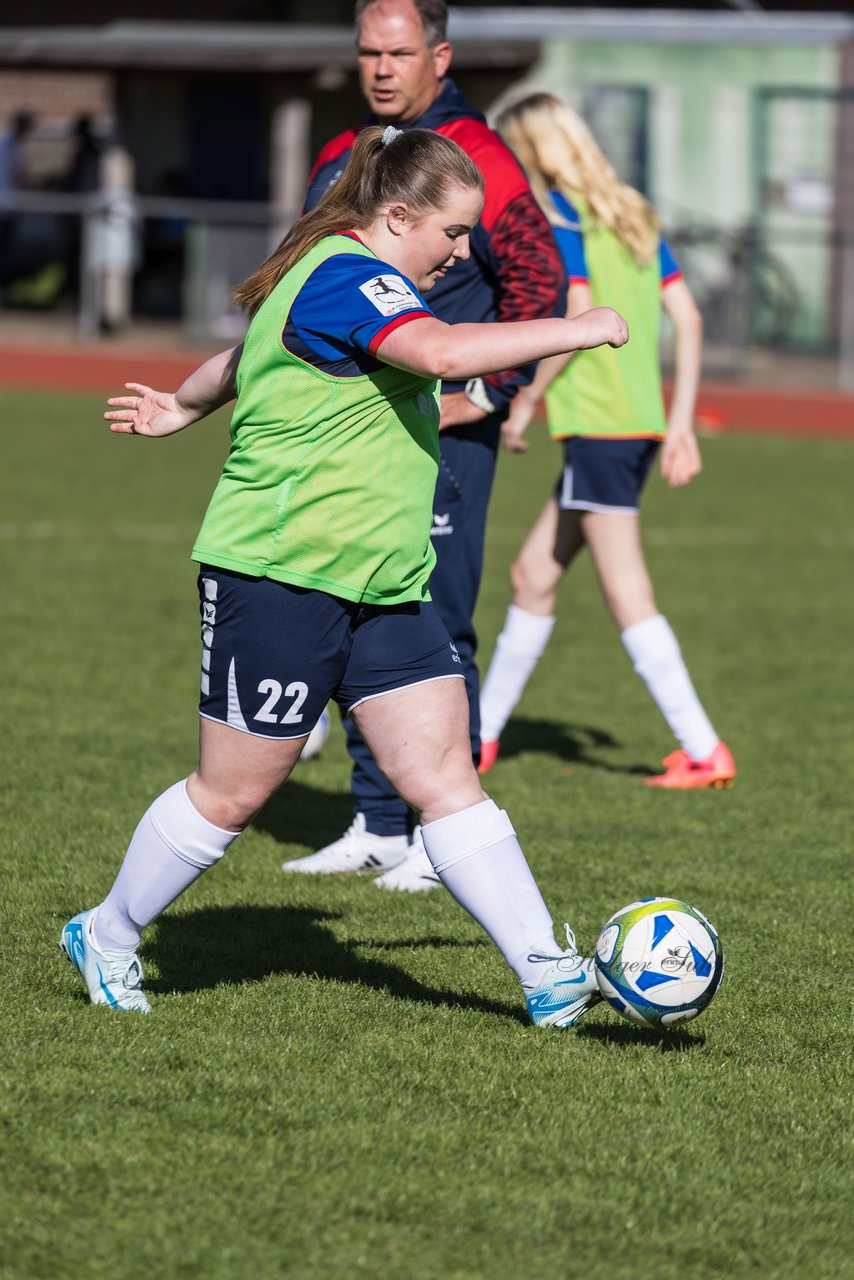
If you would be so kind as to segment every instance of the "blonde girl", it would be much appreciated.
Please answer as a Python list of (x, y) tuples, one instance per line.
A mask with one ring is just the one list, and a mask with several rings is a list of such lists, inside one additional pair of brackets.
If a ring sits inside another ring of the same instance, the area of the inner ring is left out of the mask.
[[(675, 737), (678, 748), (664, 759), (665, 771), (645, 779), (647, 786), (693, 788), (728, 785), (735, 775), (734, 762), (698, 698), (671, 627), (658, 608), (641, 544), (637, 504), (652, 461), (660, 453), (661, 473), (672, 487), (688, 484), (702, 467), (692, 422), (701, 365), (702, 319), (664, 239), (656, 213), (640, 193), (620, 182), (583, 121), (566, 103), (548, 93), (537, 93), (507, 108), (496, 121), (498, 130), (524, 166), (529, 182), (554, 228), (568, 273), (570, 319), (605, 299), (625, 316), (633, 339), (624, 351), (601, 350), (543, 360), (533, 383), (518, 393), (502, 433), (509, 450), (525, 450), (524, 434), (544, 393), (551, 436), (563, 442), (565, 464), (557, 492), (548, 500), (511, 568), (512, 601), (481, 695), (483, 749), (481, 773), (495, 763), (500, 735), (543, 651), (553, 626), (557, 591), (564, 574), (583, 547), (588, 547), (604, 598), (629, 657)], [(659, 327), (662, 308), (675, 328), (675, 379), (670, 410), (664, 415), (659, 358)]]

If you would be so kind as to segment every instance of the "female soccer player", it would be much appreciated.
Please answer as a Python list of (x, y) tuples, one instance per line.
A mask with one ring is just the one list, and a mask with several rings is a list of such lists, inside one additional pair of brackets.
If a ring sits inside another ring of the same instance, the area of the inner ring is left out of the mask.
[(458, 656), (430, 603), (432, 501), (438, 460), (438, 377), (464, 378), (583, 346), (626, 342), (627, 328), (618, 314), (604, 307), (577, 318), (449, 326), (433, 317), (421, 295), (469, 252), (469, 235), (481, 212), (483, 184), (479, 170), (457, 145), (432, 131), (368, 128), (360, 135), (345, 173), (316, 208), (298, 221), (272, 256), (237, 292), (253, 318), (242, 350), (223, 353), (198, 369), (173, 396), (134, 383), (106, 415), (117, 432), (162, 436), (181, 429), (237, 394), (231, 449), (196, 542), (202, 622), (200, 757), (197, 769), (154, 801), (136, 829), (115, 883), (102, 904), (73, 918), (62, 930), (60, 944), (84, 978), (92, 1002), (147, 1013), (136, 952), (141, 930), (221, 856), (290, 772), (330, 696), (354, 718), (386, 776), (422, 817), (424, 843), (437, 875), (494, 941), (522, 983), (533, 1023), (572, 1026), (598, 997), (591, 962), (579, 956), (570, 930), (565, 951), (555, 945), (552, 921), (507, 816), (483, 793), (471, 761), (467, 701)]
[[(548, 641), (554, 622), (556, 593), (565, 572), (584, 545), (589, 549), (605, 602), (632, 662), (680, 745), (664, 762), (665, 772), (644, 779), (647, 785), (674, 789), (727, 785), (736, 774), (732, 755), (713, 727), (696, 694), (674, 634), (657, 605), (639, 537), (638, 500), (649, 469), (660, 447), (662, 474), (672, 487), (686, 485), (702, 467), (692, 423), (701, 361), (702, 320), (661, 233), (658, 217), (642, 195), (619, 182), (583, 121), (559, 98), (539, 92), (502, 112), (497, 128), (522, 163), (533, 189), (553, 225), (569, 273), (569, 317), (577, 316), (606, 295), (626, 318), (633, 342), (617, 355), (603, 348), (573, 359), (569, 353), (542, 362), (534, 382), (518, 394), (502, 434), (511, 451), (528, 448), (521, 438), (545, 392), (550, 433), (564, 442), (565, 466), (556, 494), (549, 499), (511, 567), (512, 602), (481, 693), (482, 773), (495, 763), (501, 733)], [(662, 306), (675, 326), (675, 385), (669, 415), (664, 417), (658, 350), (660, 314)]]

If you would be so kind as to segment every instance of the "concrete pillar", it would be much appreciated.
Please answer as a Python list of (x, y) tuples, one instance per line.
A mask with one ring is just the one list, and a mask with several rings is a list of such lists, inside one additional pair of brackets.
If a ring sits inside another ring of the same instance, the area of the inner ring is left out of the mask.
[(291, 98), (281, 102), (274, 108), (271, 124), (270, 197), (274, 212), (274, 224), (272, 228), (272, 242), (276, 245), (301, 211), (311, 164), (310, 144), (311, 106), (308, 100), (301, 98)]
[(102, 162), (101, 181), (105, 213), (102, 225), (102, 293), (101, 302), (102, 324), (110, 331), (127, 325), (131, 315), (132, 277), (137, 258), (135, 217), (133, 207), (133, 195), (135, 179), (134, 163), (128, 151), (119, 146), (112, 146), (107, 151)]
[(105, 151), (101, 161), (99, 190), (95, 193), (84, 219), (83, 252), (79, 330), (81, 338), (88, 340), (103, 332), (119, 330), (130, 321), (133, 272), (138, 262), (138, 230), (134, 204), (135, 171), (132, 156), (122, 147), (113, 144)]

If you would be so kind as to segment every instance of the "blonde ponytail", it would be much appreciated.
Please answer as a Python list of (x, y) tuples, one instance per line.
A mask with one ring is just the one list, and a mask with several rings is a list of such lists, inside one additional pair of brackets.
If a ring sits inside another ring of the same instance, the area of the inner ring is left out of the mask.
[(619, 238), (640, 266), (650, 265), (657, 251), (661, 225), (655, 210), (641, 194), (620, 180), (602, 152), (584, 121), (562, 100), (548, 93), (529, 95), (501, 112), (496, 122), (496, 128), (521, 162), (540, 205), (553, 225), (563, 221), (555, 211), (549, 192), (556, 189), (571, 202), (579, 197), (584, 201), (597, 223), (608, 228)]

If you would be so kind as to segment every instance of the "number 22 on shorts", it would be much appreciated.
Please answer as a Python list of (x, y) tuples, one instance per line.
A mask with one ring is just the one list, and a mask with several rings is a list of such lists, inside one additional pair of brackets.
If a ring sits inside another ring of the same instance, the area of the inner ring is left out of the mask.
[[(253, 718), (257, 721), (268, 723), (299, 724), (303, 719), (301, 708), (308, 694), (308, 686), (303, 682), (296, 681), (289, 684), (284, 689), (279, 681), (269, 678), (261, 681), (258, 687), (258, 693), (266, 695), (266, 700)], [(275, 713), (282, 696), (293, 699), (281, 717)]]

